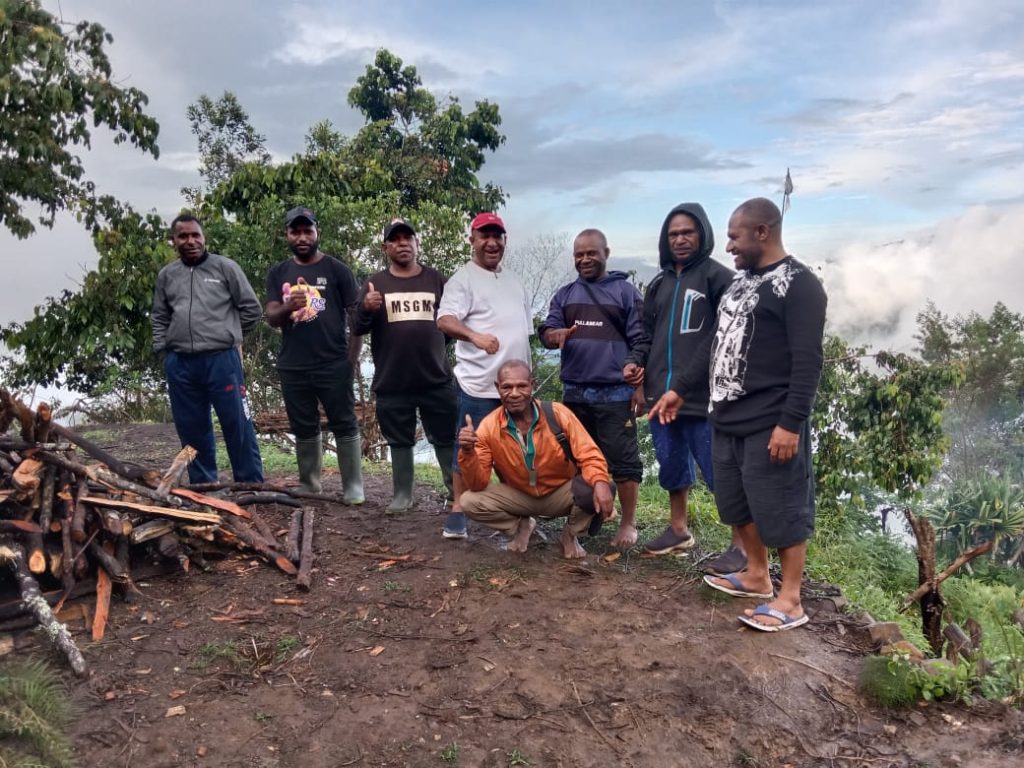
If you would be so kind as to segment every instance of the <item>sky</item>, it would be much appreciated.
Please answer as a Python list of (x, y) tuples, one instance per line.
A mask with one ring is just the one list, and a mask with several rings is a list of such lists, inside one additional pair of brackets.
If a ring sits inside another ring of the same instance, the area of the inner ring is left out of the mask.
[[(1024, 202), (1024, 4), (1019, 0), (813, 1), (561, 2), (286, 2), (110, 0), (45, 0), (43, 5), (68, 21), (98, 21), (115, 37), (108, 49), (117, 80), (145, 91), (160, 126), (160, 160), (112, 143), (100, 132), (82, 160), (101, 191), (170, 218), (183, 204), (179, 188), (198, 183), (198, 158), (184, 110), (201, 95), (234, 91), (277, 159), (300, 151), (307, 128), (324, 117), (348, 135), (358, 130), (363, 119), (346, 105), (346, 94), (381, 46), (416, 66), (426, 86), (441, 98), (454, 95), (467, 105), (484, 98), (499, 104), (506, 143), (488, 159), (479, 176), (504, 187), (510, 248), (522, 247), (538, 237), (565, 235), (567, 266), (571, 235), (589, 226), (605, 230), (612, 252), (609, 268), (654, 267), (660, 226), (668, 210), (684, 200), (703, 203), (716, 230), (716, 259), (732, 264), (724, 250), (726, 221), (739, 202), (759, 195), (781, 202), (784, 174), (790, 168), (794, 189), (783, 236), (790, 253), (820, 269), (829, 297), (829, 328), (852, 339), (911, 351), (915, 315), (929, 298), (947, 313), (989, 312), (997, 300), (1024, 312)], [(7, 279), (0, 283), (0, 323), (26, 319), (45, 297), (77, 284), (97, 257), (80, 226), (67, 219), (23, 242), (0, 233)]]

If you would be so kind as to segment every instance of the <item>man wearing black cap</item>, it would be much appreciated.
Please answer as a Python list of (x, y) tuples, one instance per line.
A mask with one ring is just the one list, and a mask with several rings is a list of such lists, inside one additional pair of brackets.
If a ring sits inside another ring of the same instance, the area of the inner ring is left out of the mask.
[(361, 465), (361, 438), (354, 412), (353, 372), (359, 349), (358, 344), (349, 345), (346, 334), (346, 321), (357, 300), (358, 286), (350, 269), (338, 259), (320, 252), (318, 224), (315, 215), (308, 208), (295, 207), (285, 215), (286, 238), (293, 257), (271, 268), (266, 281), (267, 299), (265, 314), (270, 326), (282, 329), (283, 337), (277, 363), (290, 428), (295, 436), (299, 479), (303, 489), (318, 492), (321, 488), (322, 444), (318, 403), (323, 406), (330, 430), (334, 433), (343, 487), (343, 500), (349, 504), (363, 504), (364, 498)]
[(446, 339), (435, 323), (437, 307), (445, 287), (445, 279), (439, 272), (418, 262), (419, 243), (413, 226), (405, 219), (395, 218), (384, 227), (382, 248), (390, 266), (369, 278), (356, 312), (353, 334), (371, 334), (371, 350), (375, 368), (372, 387), (376, 397), (376, 413), (381, 432), (390, 448), (394, 494), (388, 512), (405, 512), (412, 504), (415, 438), (417, 410), (428, 440), (433, 446), (448, 489), (451, 494), (456, 414), (456, 399), (446, 348)]
[[(474, 426), (501, 404), (495, 382), (499, 368), (508, 360), (530, 360), (529, 337), (532, 333), (532, 312), (525, 289), (517, 276), (501, 266), (506, 246), (506, 229), (501, 217), (486, 211), (477, 215), (470, 224), (471, 260), (456, 271), (447, 282), (437, 317), (438, 327), (448, 336), (456, 339), (454, 372), (458, 385), (458, 407), (457, 426), (462, 427), (468, 414)], [(466, 538), (466, 518), (459, 503), (463, 480), (456, 465), (454, 482), (455, 496), (453, 507), (444, 524), (443, 535), (447, 538)]]

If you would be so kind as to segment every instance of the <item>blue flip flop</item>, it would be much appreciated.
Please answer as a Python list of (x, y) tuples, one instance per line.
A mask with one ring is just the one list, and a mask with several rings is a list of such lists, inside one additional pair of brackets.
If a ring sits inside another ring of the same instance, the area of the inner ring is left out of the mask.
[[(810, 620), (806, 613), (799, 617), (794, 617), (770, 606), (765, 603), (756, 607), (751, 616), (742, 615), (737, 618), (742, 622), (753, 629), (765, 632), (777, 632), (789, 630), (804, 625)], [(782, 624), (774, 625), (765, 624), (755, 620), (755, 616), (769, 616), (779, 620)]]
[[(767, 599), (774, 597), (774, 593), (759, 593), (747, 591), (743, 586), (739, 578), (739, 573), (732, 573), (719, 576), (705, 575), (704, 580), (705, 584), (714, 589), (734, 597), (748, 598)], [(718, 578), (728, 581), (732, 588), (717, 584), (712, 580)]]

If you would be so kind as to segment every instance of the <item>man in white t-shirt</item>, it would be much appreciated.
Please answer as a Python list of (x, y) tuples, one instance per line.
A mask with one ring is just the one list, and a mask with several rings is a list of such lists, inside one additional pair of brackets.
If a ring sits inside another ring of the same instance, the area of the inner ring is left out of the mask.
[[(506, 230), (502, 219), (492, 212), (478, 214), (470, 224), (471, 260), (453, 274), (446, 284), (437, 312), (437, 326), (448, 336), (457, 340), (455, 351), (456, 363), (454, 371), (458, 386), (458, 415), (456, 430), (465, 425), (467, 415), (475, 428), (487, 414), (501, 405), (496, 387), (497, 371), (506, 360), (530, 360), (529, 336), (533, 333), (531, 311), (525, 289), (517, 275), (501, 267), (506, 245)], [(445, 538), (466, 538), (466, 518), (461, 509), (460, 497), (464, 487), (457, 463), (453, 466), (454, 504), (444, 523), (443, 534)]]

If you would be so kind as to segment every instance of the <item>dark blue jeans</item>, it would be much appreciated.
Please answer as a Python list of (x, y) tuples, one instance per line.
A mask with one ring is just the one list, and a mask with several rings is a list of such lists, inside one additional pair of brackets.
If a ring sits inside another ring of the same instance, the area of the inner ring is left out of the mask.
[(190, 354), (170, 352), (165, 357), (164, 365), (175, 426), (182, 445), (189, 445), (196, 449), (197, 457), (188, 467), (190, 483), (216, 482), (217, 478), (215, 443), (211, 414), (211, 405), (218, 417), (236, 482), (263, 482), (262, 462), (245, 394), (244, 378), (239, 351), (233, 348), (224, 351)]

